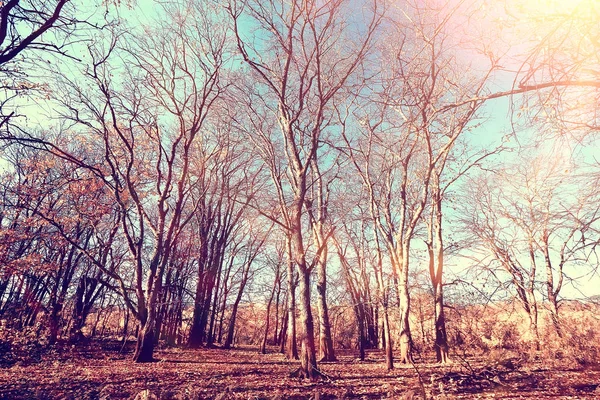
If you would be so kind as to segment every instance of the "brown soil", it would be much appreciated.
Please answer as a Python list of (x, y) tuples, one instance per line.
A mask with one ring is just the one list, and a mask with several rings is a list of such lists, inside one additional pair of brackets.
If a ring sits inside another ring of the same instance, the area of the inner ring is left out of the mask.
[(119, 354), (117, 345), (108, 346), (95, 343), (80, 349), (64, 346), (45, 352), (34, 362), (20, 361), (0, 369), (0, 399), (130, 399), (146, 389), (146, 398), (170, 399), (388, 399), (435, 398), (558, 399), (600, 399), (600, 368), (545, 368), (541, 365), (522, 365), (511, 361), (486, 365), (482, 362), (456, 362), (445, 367), (423, 361), (417, 362), (416, 367), (399, 365), (391, 372), (386, 371), (382, 353), (375, 351), (368, 353), (367, 361), (359, 361), (352, 352), (338, 354), (339, 361), (319, 364), (326, 378), (314, 383), (289, 376), (299, 367), (297, 362), (288, 360), (276, 353), (261, 355), (255, 349), (247, 348), (229, 350), (215, 349), (163, 349), (156, 352), (157, 362), (149, 364), (133, 364), (129, 354)]

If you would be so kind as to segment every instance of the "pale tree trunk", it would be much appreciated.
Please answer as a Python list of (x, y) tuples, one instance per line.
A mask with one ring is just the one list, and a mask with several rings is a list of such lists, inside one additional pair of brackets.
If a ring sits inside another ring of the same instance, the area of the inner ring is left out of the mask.
[(277, 284), (277, 289), (275, 299), (275, 328), (273, 334), (273, 343), (276, 345), (280, 344), (278, 340), (279, 338), (279, 317), (280, 319), (279, 313), (279, 309), (281, 289), (281, 276), (279, 276), (279, 280), (275, 283)]
[(533, 345), (536, 351), (540, 351), (540, 342), (538, 322), (538, 313), (537, 300), (535, 299), (535, 295), (532, 287), (528, 292), (529, 302), (529, 306), (530, 334), (532, 339)]
[(436, 354), (436, 362), (443, 364), (449, 363), (449, 348), (445, 323), (443, 292), (443, 279), (444, 255), (442, 229), (441, 195), (439, 185), (439, 178), (437, 174), (433, 174), (432, 191), (432, 204), (431, 219), (428, 228), (428, 239), (427, 243), (429, 259), (429, 272), (433, 290), (435, 342), (434, 346)]
[(538, 311), (537, 300), (535, 296), (535, 280), (537, 268), (537, 264), (535, 256), (535, 243), (532, 232), (530, 233), (529, 246), (531, 265), (529, 273), (529, 283), (526, 290), (526, 296), (529, 307), (530, 332), (536, 352), (540, 350), (540, 341), (538, 325)]
[(142, 308), (138, 313), (140, 317), (138, 323), (139, 328), (138, 331), (136, 347), (133, 358), (135, 362), (139, 363), (150, 362), (154, 361), (153, 353), (155, 344), (154, 337), (156, 321), (156, 306), (155, 302), (156, 292), (156, 288), (149, 297), (147, 306)]
[[(327, 302), (327, 275), (326, 271), (328, 258), (328, 246), (327, 242), (328, 238), (324, 233), (324, 224), (327, 219), (327, 199), (328, 197), (323, 188), (323, 179), (315, 156), (310, 162), (313, 179), (313, 200), (307, 208), (313, 233), (313, 239), (315, 247), (319, 253), (317, 256), (317, 301), (319, 317), (319, 357), (320, 361), (336, 361), (331, 332)], [(312, 209), (313, 205), (316, 206), (316, 211)]]
[(296, 285), (294, 277), (294, 266), (291, 253), (291, 245), (289, 237), (288, 240), (288, 251), (287, 280), (288, 289), (287, 294), (287, 342), (285, 346), (285, 353), (288, 359), (297, 359), (299, 358), (297, 346), (296, 323), (296, 318), (295, 314), (296, 308)]
[(377, 294), (382, 306), (383, 336), (384, 349), (385, 351), (386, 367), (388, 371), (394, 369), (393, 352), (393, 345), (391, 337), (391, 331), (389, 319), (389, 296), (386, 292), (385, 287), (385, 283), (383, 275), (382, 254), (377, 232), (374, 232), (376, 247), (377, 245), (377, 262), (374, 267), (375, 271), (377, 286)]
[(314, 336), (314, 328), (313, 319), (310, 302), (310, 273), (305, 269), (300, 274), (299, 284), (300, 300), (300, 319), (303, 328), (301, 334), (301, 353), (300, 357), (302, 374), (304, 378), (314, 379), (318, 378), (320, 374), (317, 368), (317, 363)]
[(546, 267), (546, 283), (547, 295), (550, 306), (550, 311), (552, 323), (556, 333), (559, 338), (563, 338), (562, 328), (560, 323), (558, 305), (558, 294), (562, 285), (562, 267), (564, 264), (564, 252), (566, 245), (566, 241), (561, 250), (560, 257), (560, 261), (558, 269), (559, 272), (558, 281), (555, 287), (552, 263), (549, 251), (549, 236), (547, 232), (544, 232), (544, 255)]
[(299, 184), (297, 189), (295, 203), (292, 209), (290, 221), (291, 241), (290, 245), (296, 266), (299, 273), (299, 310), (300, 320), (302, 328), (301, 333), (301, 352), (300, 356), (301, 366), (299, 373), (301, 377), (312, 379), (317, 379), (320, 375), (317, 366), (316, 350), (314, 336), (314, 322), (311, 308), (310, 287), (310, 271), (307, 266), (302, 235), (301, 217), (303, 200), (306, 192), (306, 184), (305, 177), (298, 172), (297, 177)]
[(322, 251), (325, 255), (321, 255), (318, 265), (318, 271), (317, 294), (318, 301), (319, 323), (319, 359), (322, 361), (336, 361), (331, 333), (326, 295), (326, 249)]
[(400, 356), (399, 361), (402, 363), (407, 364), (412, 362), (412, 341), (410, 329), (410, 297), (408, 285), (408, 275), (409, 261), (408, 257), (409, 245), (405, 241), (402, 246), (401, 264), (400, 265), (398, 289), (399, 294), (400, 312), (400, 335), (399, 339), (400, 351)]
[(532, 264), (532, 270), (528, 272), (534, 275), (528, 275), (527, 278), (530, 282), (526, 282), (524, 275), (519, 265), (515, 264), (510, 258), (506, 260), (503, 260), (505, 267), (512, 275), (512, 280), (517, 292), (517, 299), (525, 312), (529, 322), (528, 330), (529, 335), (529, 339), (535, 350), (539, 350), (540, 348), (538, 325), (537, 323), (538, 317), (537, 301), (534, 292), (534, 285), (535, 281), (530, 277), (535, 276), (535, 264)]
[(563, 338), (564, 336), (559, 316), (558, 303), (556, 296), (551, 297), (553, 298), (549, 298), (550, 306), (550, 311), (552, 323), (556, 333), (559, 338)]
[(387, 299), (386, 301), (385, 299), (383, 309), (383, 332), (385, 344), (385, 352), (386, 366), (387, 370), (391, 370), (394, 368), (393, 361), (393, 345), (391, 337), (391, 333), (389, 320)]
[[(365, 360), (365, 344), (366, 340), (365, 327), (365, 311), (364, 302), (359, 289), (357, 288), (360, 284), (355, 277), (350, 268), (349, 262), (346, 257), (345, 252), (336, 240), (336, 244), (338, 251), (338, 258), (339, 258), (346, 283), (348, 294), (349, 294), (353, 305), (353, 309), (357, 324), (358, 330), (358, 336), (359, 356), (360, 360)], [(356, 253), (358, 256), (358, 251)]]
[(435, 312), (435, 341), (436, 361), (442, 364), (445, 364), (449, 362), (449, 349), (446, 329), (443, 296), (443, 289), (441, 284), (437, 284), (434, 290)]

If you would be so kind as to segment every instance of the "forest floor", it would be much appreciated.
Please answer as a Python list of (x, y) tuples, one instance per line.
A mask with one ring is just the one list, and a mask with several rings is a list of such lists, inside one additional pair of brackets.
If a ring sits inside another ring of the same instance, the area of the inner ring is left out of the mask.
[(0, 367), (0, 399), (133, 399), (137, 394), (139, 399), (320, 399), (418, 399), (424, 397), (438, 399), (471, 398), (521, 399), (593, 399), (600, 398), (600, 367), (546, 368), (540, 363), (521, 364), (511, 359), (493, 363), (481, 361), (456, 361), (446, 366), (440, 366), (426, 360), (417, 361), (416, 367), (399, 365), (391, 372), (386, 371), (382, 352), (372, 350), (365, 361), (358, 360), (354, 352), (340, 352), (337, 362), (319, 363), (327, 378), (315, 383), (289, 376), (298, 366), (298, 361), (290, 362), (272, 349), (270, 354), (262, 355), (253, 348), (241, 348), (232, 350), (167, 348), (156, 351), (157, 362), (149, 364), (134, 364), (130, 352), (120, 353), (118, 344), (96, 342), (83, 347), (59, 346), (40, 355), (34, 360), (14, 362)]

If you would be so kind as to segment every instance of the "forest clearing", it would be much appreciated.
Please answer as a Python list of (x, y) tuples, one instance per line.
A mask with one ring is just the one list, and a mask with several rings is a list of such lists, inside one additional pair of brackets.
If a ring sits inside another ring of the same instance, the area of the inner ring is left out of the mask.
[(0, 397), (10, 399), (303, 399), (600, 398), (600, 0), (0, 0)]

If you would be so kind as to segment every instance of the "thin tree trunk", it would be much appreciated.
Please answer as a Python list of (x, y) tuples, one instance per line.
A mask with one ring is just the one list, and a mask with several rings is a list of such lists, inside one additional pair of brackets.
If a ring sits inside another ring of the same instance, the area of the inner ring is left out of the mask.
[(262, 354), (266, 354), (266, 348), (268, 337), (270, 322), (270, 312), (272, 303), (274, 298), (278, 280), (279, 269), (276, 274), (272, 290), (267, 304), (266, 313), (265, 329), (262, 342), (261, 344), (260, 351)]
[(326, 292), (326, 255), (323, 260), (319, 260), (318, 265), (317, 300), (318, 298), (319, 326), (319, 357), (320, 361), (336, 361), (336, 360), (331, 333), (327, 303)]
[(289, 317), (287, 312), (283, 312), (282, 315), (281, 327), (280, 332), (278, 339), (280, 347), (280, 352), (281, 354), (285, 354), (286, 349), (287, 333), (288, 317)]
[(404, 364), (412, 363), (412, 341), (410, 329), (410, 297), (408, 285), (408, 244), (403, 244), (403, 252), (402, 263), (400, 272), (398, 289), (400, 306), (400, 335), (399, 339), (400, 343), (400, 357), (399, 361)]
[(392, 344), (390, 325), (389, 321), (388, 308), (387, 304), (384, 304), (383, 315), (383, 337), (385, 353), (386, 365), (387, 370), (391, 370), (394, 368), (393, 359), (393, 342)]
[(76, 342), (81, 341), (83, 337), (82, 329), (84, 324), (83, 317), (83, 299), (85, 291), (85, 277), (81, 277), (78, 284), (75, 295), (75, 299), (73, 309), (73, 321), (70, 334), (70, 342)]
[(296, 337), (296, 320), (295, 316), (296, 302), (296, 298), (295, 294), (296, 290), (296, 284), (294, 281), (294, 270), (290, 252), (290, 249), (288, 252), (290, 258), (287, 265), (288, 269), (287, 280), (288, 285), (287, 308), (287, 334), (286, 355), (288, 359), (299, 359)]
[(277, 282), (277, 288), (275, 302), (275, 328), (273, 334), (273, 344), (276, 345), (280, 344), (278, 332), (279, 332), (279, 307), (280, 303), (281, 285), (281, 278), (280, 276)]
[(355, 316), (357, 320), (358, 332), (359, 359), (364, 362), (365, 358), (365, 331), (364, 310), (361, 303), (354, 306), (355, 312)]
[(429, 270), (433, 291), (434, 309), (435, 349), (437, 362), (443, 364), (449, 363), (449, 348), (445, 323), (444, 303), (443, 292), (443, 278), (444, 256), (442, 229), (442, 224), (441, 195), (439, 187), (439, 178), (434, 174), (432, 194), (432, 213), (428, 231), (428, 240), (427, 244), (429, 256)]
[(225, 342), (223, 346), (224, 349), (230, 349), (233, 343), (234, 336), (235, 330), (235, 324), (238, 308), (242, 298), (244, 289), (247, 282), (251, 263), (249, 259), (244, 267), (242, 279), (240, 283), (239, 290), (232, 308), (231, 315), (229, 323), (228, 330)]

